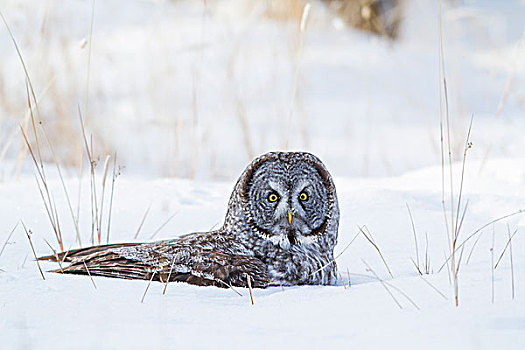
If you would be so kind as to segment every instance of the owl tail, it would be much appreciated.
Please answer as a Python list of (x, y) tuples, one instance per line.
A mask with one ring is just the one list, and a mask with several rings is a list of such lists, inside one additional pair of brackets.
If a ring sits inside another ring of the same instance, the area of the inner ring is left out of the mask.
[[(113, 252), (111, 249), (139, 245), (135, 243), (129, 243), (125, 244), (116, 244), (97, 246), (72, 250), (47, 256), (39, 257), (38, 260), (44, 260), (58, 262), (61, 268), (49, 272), (100, 276), (129, 279), (147, 279), (151, 278), (152, 274), (156, 269), (152, 266), (135, 261), (131, 261)], [(71, 263), (67, 266), (62, 266), (62, 262)]]
[(76, 249), (70, 250), (52, 255), (38, 257), (38, 260), (44, 261), (63, 262), (71, 262), (75, 260), (81, 259), (94, 254), (106, 251), (110, 249), (123, 247), (127, 247), (137, 245), (136, 243), (123, 243), (119, 244), (102, 245)]

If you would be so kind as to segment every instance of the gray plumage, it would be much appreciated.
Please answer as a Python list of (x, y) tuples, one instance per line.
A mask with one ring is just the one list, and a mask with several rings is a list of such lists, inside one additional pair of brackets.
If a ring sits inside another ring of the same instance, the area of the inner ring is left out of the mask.
[(129, 279), (151, 279), (161, 281), (182, 281), (197, 285), (234, 286), (245, 286), (249, 275), (253, 287), (265, 287), (272, 285), (333, 284), (336, 280), (336, 267), (333, 261), (333, 250), (337, 242), (339, 211), (335, 187), (331, 176), (321, 161), (312, 154), (304, 152), (271, 152), (256, 158), (244, 171), (237, 182), (230, 198), (224, 224), (216, 231), (188, 234), (174, 239), (148, 243), (113, 244), (73, 250), (53, 256), (41, 257), (42, 260), (63, 260), (71, 264), (54, 272), (86, 274)]

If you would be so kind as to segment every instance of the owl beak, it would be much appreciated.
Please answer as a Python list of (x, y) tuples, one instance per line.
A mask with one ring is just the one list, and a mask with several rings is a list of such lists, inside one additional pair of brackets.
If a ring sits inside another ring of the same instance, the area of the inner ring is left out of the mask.
[(291, 226), (292, 220), (292, 215), (291, 211), (288, 211), (288, 221)]

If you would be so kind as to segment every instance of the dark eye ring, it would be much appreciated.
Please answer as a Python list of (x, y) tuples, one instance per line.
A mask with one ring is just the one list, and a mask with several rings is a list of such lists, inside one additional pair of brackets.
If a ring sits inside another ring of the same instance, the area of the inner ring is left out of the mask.
[(299, 196), (299, 199), (302, 201), (306, 201), (308, 200), (308, 196), (306, 192), (301, 192)]
[(268, 201), (271, 202), (276, 202), (279, 198), (279, 196), (275, 193), (270, 193), (268, 197)]

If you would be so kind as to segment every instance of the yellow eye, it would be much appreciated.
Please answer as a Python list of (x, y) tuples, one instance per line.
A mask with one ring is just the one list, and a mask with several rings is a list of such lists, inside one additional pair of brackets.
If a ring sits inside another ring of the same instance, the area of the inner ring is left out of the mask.
[(304, 192), (302, 192), (301, 194), (300, 192), (299, 199), (302, 201), (306, 201), (308, 199), (308, 195)]
[(269, 201), (271, 202), (275, 202), (279, 199), (278, 198), (277, 194), (273, 193), (271, 193), (268, 198)]

